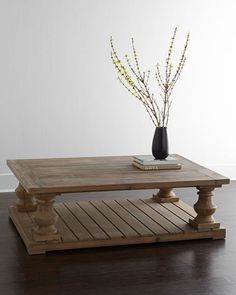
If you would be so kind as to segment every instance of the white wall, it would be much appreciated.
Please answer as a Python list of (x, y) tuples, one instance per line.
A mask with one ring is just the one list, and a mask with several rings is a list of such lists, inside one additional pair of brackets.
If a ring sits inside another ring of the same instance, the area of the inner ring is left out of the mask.
[(117, 49), (122, 54), (130, 51), (130, 39), (132, 35), (135, 39), (137, 48), (140, 53), (140, 62), (147, 68), (154, 69), (155, 62), (163, 63), (170, 36), (175, 26), (179, 28), (177, 47), (180, 53), (187, 31), (191, 32), (191, 39), (186, 66), (173, 94), (174, 100), (169, 127), (170, 148), (172, 153), (179, 153), (232, 178), (236, 178), (235, 128), (236, 124), (235, 109), (235, 79), (236, 53), (235, 32), (236, 28), (235, 13), (236, 6), (233, 0), (218, 1), (214, 0), (150, 0), (146, 1), (118, 0), (0, 0), (0, 136), (1, 140), (0, 155), (0, 189), (13, 189), (15, 182), (5, 164), (5, 159), (51, 157), (68, 157), (100, 155), (149, 154), (154, 128), (142, 105), (119, 85), (110, 59), (109, 36), (113, 35)]

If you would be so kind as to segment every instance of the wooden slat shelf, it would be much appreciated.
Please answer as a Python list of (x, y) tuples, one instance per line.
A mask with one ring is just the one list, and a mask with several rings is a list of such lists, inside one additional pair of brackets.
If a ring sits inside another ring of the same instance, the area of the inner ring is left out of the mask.
[(221, 228), (202, 231), (195, 229), (188, 224), (189, 219), (196, 217), (194, 209), (181, 201), (173, 203), (158, 203), (152, 198), (150, 199), (134, 199), (116, 200), (88, 201), (57, 203), (53, 206), (58, 217), (56, 225), (61, 237), (61, 241), (36, 242), (33, 237), (33, 230), (35, 227), (34, 216), (35, 212), (18, 212), (14, 206), (10, 207), (10, 217), (18, 230), (25, 244), (29, 254), (39, 254), (47, 251), (96, 247), (149, 243), (210, 238), (215, 239), (221, 239), (225, 237), (225, 228)]

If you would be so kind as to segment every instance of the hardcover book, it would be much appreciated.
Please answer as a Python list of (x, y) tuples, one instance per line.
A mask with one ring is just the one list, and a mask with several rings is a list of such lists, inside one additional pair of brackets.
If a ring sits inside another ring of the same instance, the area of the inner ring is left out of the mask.
[(134, 166), (142, 170), (170, 170), (179, 169), (181, 168), (181, 164), (169, 164), (161, 165), (163, 164), (159, 165), (143, 165), (135, 161), (133, 161), (133, 166)]
[(169, 156), (164, 160), (157, 160), (151, 155), (136, 155), (138, 156), (133, 156), (134, 161), (141, 164), (142, 165), (163, 165), (163, 166), (172, 164), (173, 165), (181, 164), (179, 162), (179, 161), (174, 158), (170, 156)]

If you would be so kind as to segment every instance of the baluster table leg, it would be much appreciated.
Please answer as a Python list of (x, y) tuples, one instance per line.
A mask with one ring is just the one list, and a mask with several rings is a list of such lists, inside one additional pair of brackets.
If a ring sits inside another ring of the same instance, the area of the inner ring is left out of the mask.
[(213, 219), (213, 215), (215, 212), (217, 207), (216, 206), (213, 202), (213, 192), (215, 188), (216, 187), (197, 187), (199, 197), (197, 202), (194, 206), (194, 210), (196, 211), (197, 215), (194, 219), (189, 219), (189, 224), (193, 227), (198, 229), (199, 230), (206, 230), (218, 228), (220, 227), (220, 223), (216, 222), (214, 218)]
[(18, 212), (29, 212), (36, 211), (37, 207), (34, 196), (33, 195), (26, 192), (26, 191), (21, 184), (19, 184), (15, 191), (17, 198), (17, 200), (14, 205)]
[(41, 195), (37, 195), (35, 196), (37, 201), (37, 210), (34, 217), (34, 220), (37, 226), (34, 230), (33, 235), (34, 240), (37, 241), (41, 241), (60, 240), (60, 236), (55, 225), (58, 217), (53, 208), (54, 198), (55, 200), (56, 195), (50, 194), (45, 194)]
[(179, 198), (177, 197), (172, 189), (173, 188), (161, 188), (157, 194), (155, 195), (153, 195), (153, 199), (157, 202), (159, 203), (163, 203), (178, 202), (179, 200)]

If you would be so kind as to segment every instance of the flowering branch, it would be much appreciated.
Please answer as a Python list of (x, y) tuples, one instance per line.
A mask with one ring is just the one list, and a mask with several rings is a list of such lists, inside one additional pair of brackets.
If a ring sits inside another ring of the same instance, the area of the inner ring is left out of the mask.
[(161, 73), (159, 64), (156, 65), (156, 69), (155, 76), (160, 90), (160, 94), (162, 102), (162, 108), (158, 103), (154, 93), (150, 92), (149, 85), (148, 86), (151, 71), (142, 71), (139, 64), (138, 57), (133, 37), (131, 40), (132, 42), (132, 51), (134, 62), (134, 67), (132, 64), (128, 55), (126, 53), (125, 57), (128, 68), (125, 67), (124, 64), (118, 56), (114, 46), (112, 37), (110, 38), (111, 56), (112, 61), (118, 73), (118, 79), (123, 86), (134, 96), (140, 101), (142, 102), (149, 116), (156, 127), (166, 127), (169, 120), (169, 113), (172, 102), (170, 96), (177, 81), (178, 80), (184, 66), (186, 59), (186, 52), (189, 40), (189, 33), (187, 36), (185, 45), (177, 68), (174, 74), (172, 73), (173, 67), (171, 61), (171, 57), (174, 43), (177, 31), (177, 28), (175, 28), (168, 51), (165, 66), (165, 73), (164, 78)]

